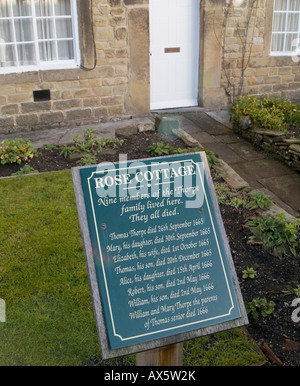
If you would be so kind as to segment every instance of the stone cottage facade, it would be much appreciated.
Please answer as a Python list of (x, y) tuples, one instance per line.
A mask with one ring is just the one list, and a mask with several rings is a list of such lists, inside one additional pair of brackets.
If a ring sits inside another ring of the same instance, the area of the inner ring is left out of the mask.
[[(171, 37), (156, 66), (151, 67), (154, 49), (151, 45), (154, 40), (160, 40), (159, 27), (163, 32), (164, 19), (154, 19), (161, 10), (155, 7), (159, 2), (165, 15), (169, 15), (176, 3), (178, 7), (177, 15), (166, 18), (174, 35), (183, 36), (186, 29), (193, 28), (186, 36), (187, 43), (193, 41), (192, 52), (196, 61), (192, 71), (194, 78), (182, 81), (181, 88), (193, 87), (195, 96), (192, 104), (208, 108), (217, 108), (229, 104), (234, 98), (244, 94), (254, 95), (263, 94), (272, 97), (282, 97), (294, 100), (300, 99), (300, 61), (296, 51), (300, 44), (300, 0), (71, 0), (46, 0), (47, 5), (36, 9), (32, 0), (27, 0), (28, 8), (14, 0), (9, 0), (0, 5), (0, 133), (6, 133), (71, 126), (94, 124), (107, 121), (113, 118), (149, 114), (155, 105), (151, 100), (155, 93), (152, 89), (156, 75), (159, 89), (164, 89), (164, 79), (173, 74), (174, 79), (168, 82), (177, 86), (184, 77), (184, 67), (178, 66), (173, 72), (173, 63), (186, 49)], [(182, 14), (186, 4), (190, 9), (183, 20)], [(166, 107), (180, 107), (180, 99), (177, 105), (171, 101)], [(162, 65), (165, 56), (169, 59), (168, 68)], [(189, 17), (193, 17), (194, 23), (189, 23)]]

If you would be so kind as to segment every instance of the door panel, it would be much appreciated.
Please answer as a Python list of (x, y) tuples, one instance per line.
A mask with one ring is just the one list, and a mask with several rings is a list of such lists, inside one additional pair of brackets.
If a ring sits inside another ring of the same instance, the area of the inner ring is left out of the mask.
[(150, 0), (150, 87), (151, 109), (170, 108), (198, 105), (199, 40), (199, 17), (200, 0)]

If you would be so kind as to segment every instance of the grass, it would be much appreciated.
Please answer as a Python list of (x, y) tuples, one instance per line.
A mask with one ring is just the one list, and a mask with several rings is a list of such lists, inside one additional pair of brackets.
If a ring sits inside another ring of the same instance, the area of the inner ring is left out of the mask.
[[(57, 172), (0, 180), (0, 297), (6, 301), (6, 323), (0, 323), (0, 366), (68, 366), (93, 365), (101, 361), (89, 287), (71, 175), (70, 171)], [(234, 365), (249, 365), (263, 361), (253, 347), (253, 343), (247, 339), (241, 329), (225, 333), (215, 334), (211, 349), (207, 351), (207, 341), (213, 337), (207, 337), (187, 342), (185, 350), (185, 365), (225, 364)], [(125, 358), (121, 363), (134, 364), (134, 355)], [(120, 364), (119, 360), (105, 361), (106, 366)]]

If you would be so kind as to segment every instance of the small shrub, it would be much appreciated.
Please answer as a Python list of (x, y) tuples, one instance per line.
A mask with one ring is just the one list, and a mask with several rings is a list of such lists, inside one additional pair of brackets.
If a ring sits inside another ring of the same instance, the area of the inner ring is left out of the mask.
[(220, 204), (224, 204), (222, 205), (230, 206), (236, 209), (245, 205), (246, 201), (246, 197), (244, 193), (242, 192), (237, 192), (236, 190), (232, 189), (225, 183), (215, 183), (215, 189), (219, 205)]
[(300, 220), (293, 222), (288, 222), (284, 213), (279, 213), (276, 219), (265, 216), (261, 218), (256, 218), (249, 220), (246, 224), (252, 233), (249, 239), (249, 243), (261, 243), (265, 247), (270, 249), (272, 253), (278, 256), (283, 255), (289, 255), (290, 253), (295, 256), (297, 255), (297, 250), (299, 243), (298, 238), (300, 227)]
[(278, 98), (254, 97), (245, 96), (235, 100), (234, 104), (231, 109), (231, 121), (235, 129), (239, 129), (240, 120), (244, 117), (249, 117), (249, 121), (250, 125), (257, 126), (267, 129), (274, 130), (279, 130), (287, 134), (288, 126), (298, 125), (300, 122), (300, 106), (282, 98)]
[(258, 192), (254, 193), (250, 193), (249, 196), (249, 203), (245, 207), (251, 210), (258, 209), (258, 208), (261, 209), (267, 208), (273, 205), (273, 203), (269, 198), (269, 197), (262, 192)]
[(61, 147), (61, 154), (66, 158), (68, 158), (70, 154), (76, 151), (81, 152), (90, 153), (94, 155), (97, 155), (101, 153), (102, 149), (108, 147), (117, 148), (122, 145), (124, 141), (120, 139), (114, 137), (104, 138), (99, 137), (94, 134), (94, 127), (83, 131), (83, 140), (81, 140), (79, 135), (75, 135), (73, 139), (73, 145), (65, 145)]
[(92, 165), (97, 163), (96, 157), (93, 155), (84, 155), (84, 156), (80, 158), (77, 162), (78, 167), (79, 166), (83, 166)]
[(172, 148), (169, 144), (165, 144), (164, 142), (158, 142), (148, 147), (147, 150), (152, 156), (160, 156), (172, 154), (173, 149)]
[(28, 162), (34, 157), (38, 156), (37, 150), (33, 148), (32, 143), (28, 140), (23, 139), (19, 138), (11, 140), (3, 140), (0, 149), (0, 154), (1, 164), (14, 163), (20, 164), (23, 162)]
[(248, 314), (252, 314), (252, 315), (254, 319), (258, 319), (260, 313), (262, 317), (265, 317), (273, 313), (275, 308), (275, 304), (273, 301), (269, 301), (265, 298), (256, 298), (251, 301), (245, 303), (246, 309)]
[(76, 151), (76, 147), (75, 146), (63, 145), (61, 148), (61, 150), (60, 155), (62, 155), (66, 160), (70, 155), (70, 154)]

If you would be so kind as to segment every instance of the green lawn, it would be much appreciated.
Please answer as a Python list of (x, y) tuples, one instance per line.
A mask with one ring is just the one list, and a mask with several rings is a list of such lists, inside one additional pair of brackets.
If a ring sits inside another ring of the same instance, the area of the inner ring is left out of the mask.
[[(0, 297), (6, 301), (6, 323), (0, 323), (0, 366), (32, 365), (39, 366), (75, 366), (93, 364), (100, 361), (98, 341), (91, 300), (71, 175), (71, 171), (62, 171), (0, 180)], [(248, 365), (261, 363), (262, 359), (253, 348), (253, 344), (246, 337), (242, 330), (237, 330), (187, 342), (185, 352), (185, 365)], [(134, 356), (130, 356), (125, 359), (126, 363), (134, 363)], [(118, 364), (118, 361), (106, 361), (105, 365)], [(209, 340), (211, 349), (207, 350)]]

